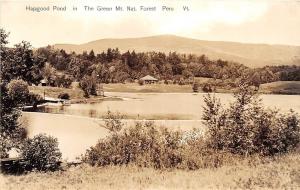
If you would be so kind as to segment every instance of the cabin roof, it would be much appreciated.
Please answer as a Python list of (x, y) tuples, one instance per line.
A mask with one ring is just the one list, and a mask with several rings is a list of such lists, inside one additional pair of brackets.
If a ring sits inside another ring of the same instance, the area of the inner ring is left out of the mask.
[(44, 79), (40, 80), (40, 83), (47, 83), (49, 81), (47, 79)]
[(148, 81), (155, 81), (159, 80), (149, 75), (146, 76), (141, 78), (141, 80)]

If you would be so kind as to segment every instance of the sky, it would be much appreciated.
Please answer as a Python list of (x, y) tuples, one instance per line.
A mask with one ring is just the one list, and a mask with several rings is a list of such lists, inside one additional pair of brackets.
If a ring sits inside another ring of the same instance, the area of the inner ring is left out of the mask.
[[(56, 0), (46, 1), (22, 1), (18, 0), (6, 1), (0, 0), (0, 26), (10, 33), (9, 38), (10, 46), (25, 40), (30, 42), (34, 47), (38, 47), (60, 43), (65, 43), (80, 44), (95, 40), (106, 38), (124, 38), (139, 37), (169, 34), (202, 40), (225, 41), (230, 41), (250, 43), (282, 44), (300, 46), (300, 0), (120, 0), (60, 1)], [(136, 6), (138, 10), (140, 6), (157, 6), (157, 12), (143, 12), (139, 11), (135, 12), (121, 12), (85, 11), (83, 7), (87, 5), (92, 7), (103, 6), (107, 7), (124, 6)], [(67, 11), (63, 12), (38, 12), (26, 11), (26, 6), (36, 7), (41, 6), (67, 6)], [(168, 12), (160, 10), (162, 6), (174, 7), (174, 11)], [(188, 6), (191, 11), (183, 11), (182, 6)], [(72, 10), (73, 7), (77, 7), (77, 11)]]

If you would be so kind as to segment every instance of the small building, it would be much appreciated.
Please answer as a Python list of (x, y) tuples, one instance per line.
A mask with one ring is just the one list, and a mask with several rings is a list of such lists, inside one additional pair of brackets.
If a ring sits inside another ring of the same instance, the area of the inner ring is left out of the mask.
[(47, 79), (43, 79), (40, 81), (40, 85), (43, 86), (47, 86), (47, 82), (48, 83)]
[(144, 81), (145, 84), (150, 84), (158, 82), (158, 79), (155, 78), (149, 75), (146, 76), (141, 78), (140, 80)]

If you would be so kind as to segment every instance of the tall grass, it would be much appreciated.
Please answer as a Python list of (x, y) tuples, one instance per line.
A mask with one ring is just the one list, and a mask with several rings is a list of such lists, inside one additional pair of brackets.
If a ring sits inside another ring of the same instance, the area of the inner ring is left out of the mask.
[(48, 172), (44, 173), (38, 172), (33, 172), (26, 175), (14, 176), (0, 176), (0, 189), (24, 190), (43, 189), (49, 189), (53, 190), (60, 189), (101, 189), (105, 190), (116, 189), (161, 189), (159, 190), (168, 189), (299, 189), (300, 183), (300, 177), (299, 173), (300, 167), (300, 159), (299, 155), (290, 154), (271, 161), (267, 161), (254, 164), (248, 164), (254, 162), (246, 158), (243, 161), (233, 164), (211, 169), (201, 169), (193, 171), (180, 169), (164, 170), (159, 170), (151, 168), (143, 168), (132, 165), (124, 166), (93, 167), (88, 165), (82, 165), (70, 168), (65, 171)]

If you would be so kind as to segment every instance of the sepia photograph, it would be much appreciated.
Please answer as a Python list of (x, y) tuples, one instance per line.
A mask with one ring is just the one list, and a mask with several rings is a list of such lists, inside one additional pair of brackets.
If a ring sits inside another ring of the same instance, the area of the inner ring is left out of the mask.
[(1, 99), (0, 152), (0, 190), (169, 190), (206, 189), (300, 189), (300, 0), (100, 0), (78, 0), (74, 1), (60, 0), (0, 0), (0, 95)]

